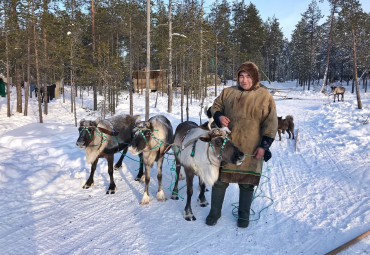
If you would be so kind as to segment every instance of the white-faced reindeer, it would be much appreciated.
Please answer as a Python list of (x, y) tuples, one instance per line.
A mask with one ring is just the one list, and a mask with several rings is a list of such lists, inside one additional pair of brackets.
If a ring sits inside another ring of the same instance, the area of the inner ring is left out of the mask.
[[(94, 121), (91, 121), (83, 119), (80, 121), (79, 134), (76, 144), (80, 149), (85, 149), (87, 162), (91, 164), (91, 168), (90, 175), (83, 188), (87, 189), (93, 186), (94, 182), (93, 178), (99, 158), (106, 158), (108, 165), (108, 171), (110, 178), (110, 184), (106, 194), (114, 194), (116, 190), (116, 187), (113, 176), (113, 168), (114, 154), (117, 152), (122, 151), (122, 155), (114, 168), (117, 169), (121, 167), (123, 159), (127, 151), (129, 143), (131, 142), (133, 129), (136, 122), (140, 120), (140, 116), (120, 115), (104, 120), (99, 118)], [(142, 169), (142, 163), (140, 163), (140, 169)]]
[(344, 87), (332, 86), (331, 85), (332, 92), (334, 96), (334, 103), (335, 101), (336, 95), (338, 99), (338, 103), (339, 101), (339, 95), (342, 95), (342, 101), (344, 101), (344, 97), (345, 89)]
[(173, 129), (171, 123), (165, 116), (158, 115), (151, 118), (147, 121), (139, 122), (135, 125), (134, 131), (134, 135), (130, 144), (129, 151), (134, 155), (141, 153), (143, 154), (143, 160), (145, 168), (145, 190), (140, 204), (142, 205), (150, 203), (149, 189), (150, 175), (150, 170), (156, 160), (157, 164), (157, 174), (158, 184), (157, 201), (165, 201), (166, 199), (163, 189), (162, 182), (162, 167), (165, 151), (168, 146), (173, 143)]
[[(245, 157), (244, 153), (228, 138), (228, 132), (223, 129), (217, 128), (207, 131), (201, 128), (195, 123), (190, 121), (186, 121), (178, 125), (176, 129), (173, 150), (176, 157), (176, 168), (177, 176), (179, 176), (181, 166), (183, 166), (186, 174), (187, 190), (187, 200), (184, 212), (184, 218), (189, 221), (196, 220), (191, 208), (191, 199), (193, 192), (193, 181), (194, 175), (198, 175), (200, 180), (200, 193), (198, 198), (198, 202), (201, 207), (206, 207), (208, 203), (204, 195), (206, 185), (212, 186), (217, 180), (219, 176), (219, 169), (222, 162), (240, 165)], [(172, 199), (178, 200), (178, 177), (174, 186)]]

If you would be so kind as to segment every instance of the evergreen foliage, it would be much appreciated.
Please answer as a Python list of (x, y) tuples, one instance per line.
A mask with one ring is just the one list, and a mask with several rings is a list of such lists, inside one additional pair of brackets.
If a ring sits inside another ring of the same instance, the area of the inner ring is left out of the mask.
[[(73, 86), (75, 96), (82, 96), (81, 89), (94, 89), (105, 98), (107, 111), (114, 114), (119, 92), (129, 88), (131, 78), (130, 65), (133, 71), (142, 70), (146, 65), (146, 0), (89, 0), (12, 0), (0, 2), (0, 47), (5, 50), (0, 51), (0, 74), (6, 75), (8, 71), (13, 85), (18, 87), (17, 94), (22, 95), (21, 88), (22, 80), (36, 85), (38, 70), (40, 74), (40, 84), (51, 84), (63, 79), (65, 84)], [(233, 79), (236, 68), (244, 61), (253, 61), (260, 67), (262, 80), (281, 81), (296, 79), (303, 89), (309, 89), (323, 79), (328, 51), (330, 17), (322, 24), (322, 15), (315, 0), (310, 3), (298, 22), (290, 40), (284, 38), (279, 21), (275, 16), (263, 21), (256, 6), (252, 3), (247, 4), (243, 1), (216, 0), (210, 9), (203, 10), (199, 1), (182, 0), (173, 3), (172, 14), (173, 89), (182, 85), (190, 103), (193, 97), (201, 99), (206, 95), (206, 86), (213, 84), (206, 79), (211, 74), (217, 74), (222, 80)], [(366, 85), (370, 66), (370, 30), (369, 13), (364, 13), (358, 0), (338, 0), (337, 9), (333, 21), (333, 35), (330, 51), (327, 83), (336, 81), (349, 85), (349, 81), (353, 80), (352, 93), (355, 89), (355, 76), (359, 77), (359, 81)], [(169, 34), (168, 25), (168, 3), (162, 0), (152, 1), (151, 37), (152, 69), (168, 71)], [(17, 101), (17, 111), (22, 113), (22, 96)], [(92, 24), (92, 3), (94, 7), (94, 28)], [(143, 93), (133, 83), (134, 92)], [(36, 60), (40, 63), (37, 71), (35, 51), (39, 53)], [(168, 93), (166, 83), (161, 93)], [(35, 35), (32, 21), (35, 20)], [(203, 42), (200, 42), (201, 30)], [(96, 105), (103, 105), (101, 101)], [(43, 114), (47, 114), (46, 107)]]

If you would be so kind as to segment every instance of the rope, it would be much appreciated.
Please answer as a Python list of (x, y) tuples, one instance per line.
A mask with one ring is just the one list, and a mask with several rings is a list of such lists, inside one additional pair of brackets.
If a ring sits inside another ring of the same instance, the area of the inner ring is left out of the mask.
[[(171, 176), (171, 184), (168, 189), (173, 193), (174, 193), (180, 197), (181, 199), (185, 199), (177, 192), (173, 191), (173, 188), (172, 188), (175, 184), (177, 180), (178, 176), (177, 175), (175, 164), (176, 160), (175, 159), (181, 152), (180, 146), (179, 145), (175, 145), (177, 146), (179, 150), (176, 155), (174, 159), (173, 160), (172, 158), (173, 162), (170, 168)], [(177, 190), (179, 191), (186, 187), (186, 183), (184, 186)], [(167, 162), (169, 161), (169, 157), (167, 157)], [(175, 146), (174, 144), (173, 146)], [(174, 172), (174, 176), (173, 174)]]

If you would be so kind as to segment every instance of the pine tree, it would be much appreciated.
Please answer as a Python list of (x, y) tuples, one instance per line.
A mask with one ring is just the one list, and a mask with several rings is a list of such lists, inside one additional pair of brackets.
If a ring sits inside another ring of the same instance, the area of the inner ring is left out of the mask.
[(282, 52), (283, 44), (283, 34), (280, 27), (277, 19), (274, 17), (267, 20), (264, 25), (266, 34), (264, 44), (262, 49), (262, 53), (264, 60), (264, 68), (266, 76), (272, 81), (276, 81), (278, 77), (278, 67), (280, 64), (280, 57)]
[(358, 35), (357, 32), (359, 31), (359, 27), (360, 23), (362, 10), (360, 4), (357, 0), (343, 0), (341, 3), (342, 10), (340, 14), (340, 16), (348, 22), (352, 38), (352, 48), (353, 56), (352, 54), (353, 62), (353, 79), (355, 83), (356, 92), (358, 107), (358, 109), (362, 109), (362, 104), (360, 95), (359, 90), (358, 80), (357, 63), (357, 50), (356, 43)]
[(309, 46), (308, 50), (309, 50), (308, 76), (308, 80), (307, 82), (308, 86), (308, 90), (310, 90), (310, 85), (314, 78), (313, 77), (315, 63), (317, 54), (319, 38), (319, 22), (322, 17), (320, 9), (318, 8), (316, 0), (312, 0), (312, 1), (309, 5), (307, 11), (302, 14), (302, 18), (306, 21), (306, 25), (305, 29), (308, 34)]

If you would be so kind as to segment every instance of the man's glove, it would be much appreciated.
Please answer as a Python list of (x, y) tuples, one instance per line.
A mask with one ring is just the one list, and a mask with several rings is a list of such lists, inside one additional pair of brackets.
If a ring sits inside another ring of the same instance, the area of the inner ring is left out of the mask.
[(216, 111), (214, 115), (213, 116), (214, 121), (216, 125), (220, 128), (222, 127), (219, 119), (221, 116), (225, 116), (219, 111)]
[(268, 149), (269, 150), (265, 150), (264, 159), (265, 163), (266, 162), (272, 157), (272, 154), (270, 150)]
[(275, 139), (265, 136), (263, 136), (262, 139), (261, 143), (259, 147), (262, 147), (265, 151), (264, 157), (264, 161), (267, 162), (272, 156), (272, 154), (270, 150), (269, 149), (272, 144), (274, 140)]

